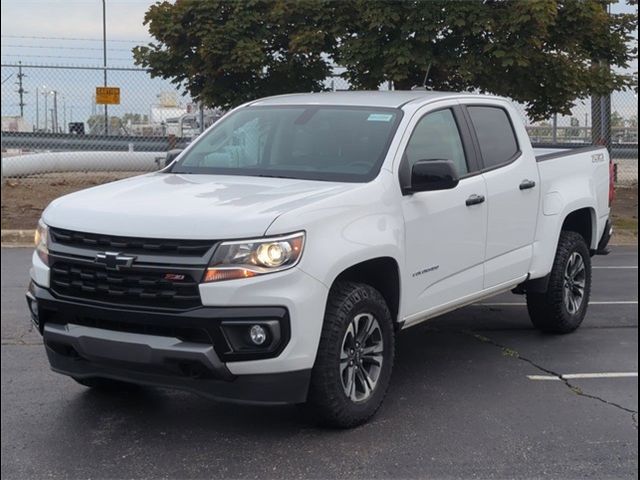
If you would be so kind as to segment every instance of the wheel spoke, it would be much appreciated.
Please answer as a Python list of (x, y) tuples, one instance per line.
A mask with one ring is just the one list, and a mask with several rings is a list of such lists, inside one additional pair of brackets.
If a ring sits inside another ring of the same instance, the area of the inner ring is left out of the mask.
[(374, 354), (381, 354), (383, 348), (382, 343), (375, 343), (375, 344), (368, 346), (364, 347), (362, 354), (364, 356), (368, 356)]
[(584, 264), (581, 256), (576, 254), (573, 254), (577, 256), (576, 257), (571, 275), (573, 280), (574, 279), (575, 279), (579, 272), (581, 272), (584, 266)]
[(363, 361), (364, 362), (377, 365), (377, 366), (381, 366), (383, 356), (381, 355), (367, 355), (369, 356), (364, 356), (362, 357)]
[(358, 330), (356, 336), (356, 341), (363, 345), (365, 340), (369, 335), (369, 333), (375, 322), (373, 318), (370, 314), (362, 314), (354, 318), (358, 326)]
[(571, 295), (571, 298), (573, 309), (572, 313), (576, 313), (577, 312), (579, 308), (578, 301), (575, 295)]
[(360, 368), (356, 370), (356, 376), (359, 381), (358, 383), (362, 386), (362, 397), (367, 398), (371, 395), (372, 389), (364, 372), (363, 369)]
[(353, 399), (353, 395), (355, 390), (355, 370), (352, 366), (347, 368), (346, 375), (346, 380), (344, 376), (345, 375), (341, 375), (343, 380), (343, 388), (345, 393), (347, 397)]

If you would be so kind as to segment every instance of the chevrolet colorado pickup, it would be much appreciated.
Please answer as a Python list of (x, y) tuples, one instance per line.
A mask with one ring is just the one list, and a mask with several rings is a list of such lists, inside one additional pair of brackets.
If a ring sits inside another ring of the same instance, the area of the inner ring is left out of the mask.
[(45, 209), (38, 227), (27, 301), (32, 319), (42, 335), (51, 368), (93, 388), (116, 387), (124, 382), (184, 389), (224, 400), (273, 404), (308, 402), (325, 422), (345, 428), (363, 423), (378, 410), (390, 382), (398, 331), (504, 291), (525, 294), (532, 325), (546, 332), (563, 333), (575, 330), (585, 318), (591, 287), (591, 255), (604, 253), (612, 230), (609, 221), (610, 167), (606, 148), (591, 147), (570, 151), (534, 151), (516, 110), (507, 100), (494, 96), (417, 91), (294, 94), (252, 101), (228, 113), (160, 171), (99, 186), (58, 198)]

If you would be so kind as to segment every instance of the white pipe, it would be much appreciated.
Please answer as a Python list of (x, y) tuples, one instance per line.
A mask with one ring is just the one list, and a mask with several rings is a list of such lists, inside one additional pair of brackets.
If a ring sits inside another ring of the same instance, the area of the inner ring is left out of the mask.
[(50, 152), (12, 156), (2, 158), (2, 177), (20, 177), (34, 174), (51, 173), (115, 171), (152, 171), (160, 169), (156, 159), (165, 157), (167, 152), (135, 152), (81, 151), (72, 152)]

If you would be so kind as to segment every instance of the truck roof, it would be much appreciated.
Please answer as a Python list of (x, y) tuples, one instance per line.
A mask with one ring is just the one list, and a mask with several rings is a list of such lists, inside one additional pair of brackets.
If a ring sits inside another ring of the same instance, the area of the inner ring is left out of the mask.
[(482, 96), (477, 94), (454, 92), (446, 92), (419, 90), (401, 91), (341, 91), (335, 92), (301, 93), (281, 95), (264, 98), (251, 103), (252, 106), (303, 105), (335, 105), (399, 108), (407, 103), (419, 100), (426, 102), (444, 98), (470, 96)]

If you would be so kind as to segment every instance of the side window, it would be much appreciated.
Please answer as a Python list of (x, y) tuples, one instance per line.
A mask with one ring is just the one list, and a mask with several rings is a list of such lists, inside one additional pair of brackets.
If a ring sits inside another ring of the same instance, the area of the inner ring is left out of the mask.
[(453, 162), (460, 177), (469, 172), (462, 142), (456, 121), (451, 110), (446, 109), (431, 113), (422, 118), (416, 126), (406, 147), (401, 173), (402, 184), (408, 184), (412, 167), (418, 160), (448, 160)]
[(506, 111), (499, 107), (477, 106), (469, 106), (468, 111), (475, 131), (477, 136), (485, 168), (489, 168), (510, 162), (517, 153), (519, 149), (515, 133)]

